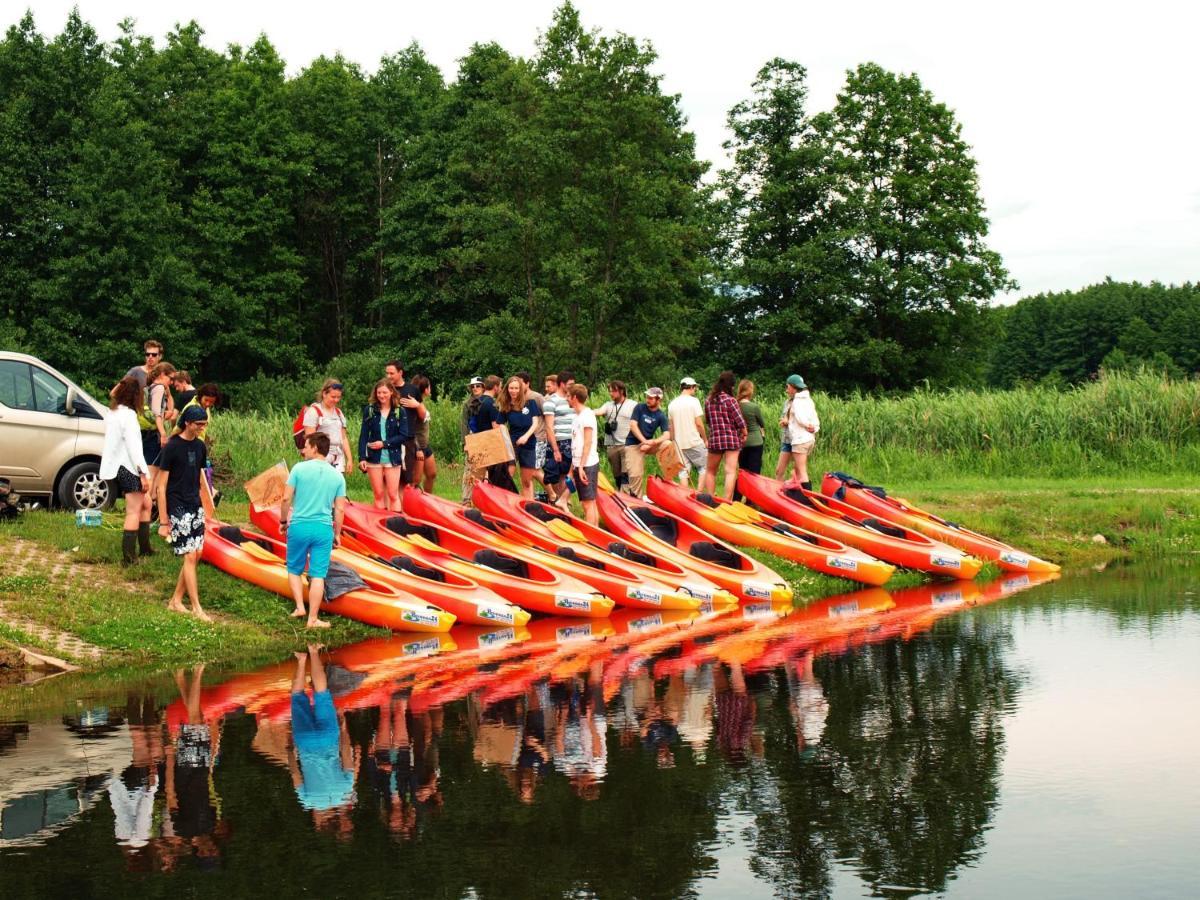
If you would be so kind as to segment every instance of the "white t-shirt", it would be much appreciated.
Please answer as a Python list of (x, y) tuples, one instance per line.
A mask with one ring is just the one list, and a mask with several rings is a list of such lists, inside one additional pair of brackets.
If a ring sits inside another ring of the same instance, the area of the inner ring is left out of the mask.
[(682, 451), (706, 446), (696, 425), (696, 419), (702, 417), (703, 411), (700, 402), (694, 395), (680, 394), (668, 405), (667, 414), (674, 440)]
[[(590, 408), (585, 407), (576, 414), (572, 427), (572, 436), (571, 440), (573, 465), (582, 468), (599, 465), (597, 433), (597, 422), (595, 414)], [(585, 430), (591, 428), (592, 434), (590, 451), (586, 459), (581, 460), (585, 441)]]
[(346, 464), (343, 449), (343, 437), (345, 430), (345, 420), (339, 408), (329, 409), (314, 403), (307, 408), (303, 422), (305, 428), (311, 427), (329, 437), (330, 445), (327, 461), (339, 472), (344, 472)]
[(611, 434), (606, 431), (604, 437), (605, 447), (618, 446), (624, 446), (630, 429), (633, 413), (637, 406), (637, 402), (627, 398), (621, 402), (607, 401), (595, 412), (597, 417), (604, 417), (610, 420), (615, 420), (615, 428)]
[[(808, 391), (804, 390), (797, 393), (793, 398), (789, 409), (788, 420), (790, 442), (793, 447), (811, 444), (815, 442), (815, 434), (821, 429), (815, 406)], [(806, 426), (812, 426), (812, 431)]]

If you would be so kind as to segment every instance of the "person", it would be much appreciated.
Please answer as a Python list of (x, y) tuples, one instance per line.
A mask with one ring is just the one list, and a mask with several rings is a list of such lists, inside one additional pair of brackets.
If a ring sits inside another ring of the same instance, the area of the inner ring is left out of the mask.
[(575, 415), (572, 428), (571, 452), (575, 484), (588, 524), (599, 525), (598, 511), (596, 501), (599, 463), (596, 414), (587, 406), (588, 388), (581, 384), (574, 384), (571, 388), (569, 398), (572, 409)]
[(427, 412), (413, 385), (405, 381), (403, 364), (397, 359), (392, 359), (385, 365), (385, 377), (396, 390), (407, 419), (407, 436), (405, 440), (402, 468), (402, 480), (405, 485), (411, 485), (417, 483), (417, 445), (415, 436), (418, 432), (420, 423), (426, 416)]
[(385, 377), (375, 384), (363, 410), (358, 443), (359, 469), (368, 474), (372, 490), (374, 506), (379, 509), (401, 511), (400, 489), (404, 451), (407, 438), (407, 417), (399, 404), (399, 394)]
[(568, 398), (569, 386), (574, 383), (573, 373), (568, 370), (564, 370), (557, 375), (548, 375), (545, 380), (546, 404), (543, 410), (546, 415), (548, 435), (551, 439), (544, 471), (544, 481), (550, 499), (562, 507), (570, 500), (565, 478), (571, 470), (571, 441), (574, 413)]
[(808, 491), (812, 489), (807, 467), (808, 458), (815, 445), (816, 435), (820, 428), (820, 424), (816, 409), (804, 379), (799, 374), (792, 374), (787, 377), (786, 389), (790, 399), (790, 405), (787, 423), (794, 469), (790, 484), (797, 485)]
[(775, 472), (775, 479), (782, 481), (793, 463), (792, 450), (790, 439), (790, 431), (788, 427), (788, 422), (791, 406), (791, 396), (789, 393), (785, 398), (779, 422), (781, 430), (781, 442), (780, 453)]
[(344, 413), (340, 408), (343, 392), (343, 384), (335, 379), (325, 379), (314, 404), (309, 406), (305, 412), (303, 420), (305, 436), (320, 432), (329, 437), (329, 448), (326, 455), (327, 462), (339, 473), (345, 473), (348, 461), (352, 458)]
[(534, 402), (542, 412), (537, 423), (537, 429), (534, 436), (535, 442), (535, 464), (533, 479), (545, 487), (545, 481), (544, 471), (548, 455), (548, 423), (551, 423), (551, 417), (545, 413), (545, 396), (532, 388), (531, 375), (526, 371), (519, 371), (515, 375), (522, 380), (525, 386), (528, 398)]
[(197, 568), (204, 542), (205, 530), (205, 516), (200, 495), (200, 487), (207, 461), (206, 447), (200, 436), (208, 420), (208, 414), (202, 407), (192, 407), (180, 416), (184, 425), (183, 431), (168, 440), (160, 455), (154, 485), (158, 500), (159, 534), (170, 543), (175, 555), (182, 558), (182, 565), (174, 592), (167, 605), (171, 611), (185, 612), (182, 601), (185, 590), (189, 598), (192, 614), (203, 621), (212, 621), (201, 607), (198, 589)]
[(680, 392), (667, 407), (669, 426), (668, 436), (678, 446), (685, 465), (679, 475), (679, 482), (687, 486), (691, 469), (695, 469), (699, 478), (706, 468), (707, 437), (701, 404), (696, 396), (698, 384), (692, 377), (684, 377), (680, 383)]
[(473, 432), (472, 421), (478, 409), (484, 386), (483, 379), (479, 376), (473, 376), (468, 383), (468, 396), (463, 405), (460, 418), (460, 437), (464, 440), (467, 435)]
[[(501, 379), (495, 375), (489, 375), (484, 379), (483, 390), (474, 419), (474, 433), (481, 433), (491, 429), (504, 427), (500, 420), (501, 413), (497, 401), (500, 391)], [(502, 462), (487, 467), (484, 477), (489, 483), (506, 490), (518, 492), (509, 471), (509, 463)], [(464, 484), (464, 492), (469, 499), (471, 486), (478, 475), (467, 467), (464, 476), (470, 480), (470, 484)]]
[(430, 427), (431, 413), (426, 402), (431, 394), (431, 382), (425, 375), (418, 375), (412, 381), (417, 397), (426, 411), (419, 425), (416, 436), (417, 456), (417, 485), (427, 493), (433, 493), (437, 474), (437, 466), (433, 448), (430, 443)]
[[(754, 399), (755, 385), (749, 379), (743, 379), (738, 383), (737, 392), (738, 401), (747, 427), (747, 432), (745, 442), (739, 454), (738, 463), (739, 469), (757, 474), (761, 473), (764, 442), (764, 434), (765, 424), (761, 408)], [(741, 500), (742, 496), (735, 486), (733, 500)]]
[[(326, 434), (317, 432), (306, 436), (302, 454), (305, 460), (293, 466), (286, 483), (280, 511), (280, 526), (286, 538), (288, 580), (295, 606), (292, 616), (298, 619), (307, 616), (307, 628), (328, 628), (330, 623), (318, 618), (333, 547), (339, 546), (346, 501), (345, 479), (339, 472), (326, 464), (331, 442)], [(307, 566), (310, 581), (307, 614), (305, 608), (302, 575)]]
[[(642, 497), (644, 490), (645, 456), (655, 453), (666, 440), (665, 433), (669, 428), (668, 418), (661, 408), (663, 389), (651, 386), (646, 393), (644, 402), (637, 404), (633, 412), (625, 448), (624, 468), (628, 478), (628, 490), (632, 495)], [(661, 431), (665, 437), (655, 439), (655, 435)]]
[(136, 410), (140, 408), (142, 392), (136, 377), (126, 376), (118, 383), (110, 400), (110, 407), (113, 411), (105, 422), (105, 440), (101, 458), (99, 476), (103, 479), (113, 481), (126, 500), (122, 544), (122, 565), (133, 565), (137, 559), (139, 535), (144, 531), (143, 543), (149, 548), (149, 523), (148, 515), (143, 529), (143, 506), (148, 514), (149, 506), (146, 496), (150, 486), (150, 473), (144, 455)]
[(145, 394), (144, 408), (139, 410), (139, 425), (142, 432), (143, 454), (153, 474), (157, 458), (170, 436), (166, 423), (172, 419), (169, 415), (171, 397), (169, 386), (175, 370), (170, 362), (162, 362), (155, 365), (149, 372)]
[[(221, 395), (219, 387), (213, 383), (206, 383), (194, 392), (194, 396), (184, 404), (180, 405), (179, 412), (182, 413), (183, 409), (196, 406), (200, 406), (210, 413), (219, 403)], [(176, 431), (182, 430), (182, 423), (176, 420)]]
[[(536, 402), (529, 398), (525, 382), (517, 375), (509, 377), (500, 400), (499, 424), (507, 425), (520, 470), (521, 496), (527, 499), (533, 499), (533, 482), (536, 469), (536, 434), (542, 419), (542, 411)], [(515, 473), (515, 464), (509, 463), (509, 477)]]
[(616, 489), (622, 490), (628, 480), (624, 465), (624, 450), (629, 432), (630, 424), (636, 404), (627, 398), (627, 388), (624, 382), (614, 379), (608, 385), (610, 399), (595, 411), (597, 418), (605, 417), (604, 435), (605, 452), (609, 463)]
[(171, 385), (175, 393), (175, 407), (180, 410), (193, 400), (197, 393), (196, 388), (192, 385), (190, 374), (187, 370), (179, 369), (174, 374), (171, 380)]
[(747, 426), (738, 403), (734, 398), (735, 382), (733, 372), (723, 371), (718, 377), (704, 404), (709, 437), (706, 467), (700, 490), (715, 494), (717, 468), (723, 464), (725, 477), (722, 493), (726, 499), (730, 499), (736, 486), (738, 457), (747, 435)]

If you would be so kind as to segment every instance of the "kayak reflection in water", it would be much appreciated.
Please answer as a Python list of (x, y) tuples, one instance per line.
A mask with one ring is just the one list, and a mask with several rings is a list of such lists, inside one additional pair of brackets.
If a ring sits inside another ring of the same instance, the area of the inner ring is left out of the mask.
[[(319, 829), (334, 832), (340, 840), (348, 838), (353, 827), (349, 812), (353, 800), (355, 763), (350, 741), (341, 716), (335, 708), (320, 653), (321, 645), (310, 645), (307, 652), (296, 652), (296, 666), (291, 695), (292, 745), (288, 752), (288, 765), (301, 806), (311, 812), (315, 824)], [(311, 664), (312, 698), (306, 692), (307, 679), (306, 671)]]
[(213, 771), (220, 744), (220, 722), (217, 718), (206, 719), (201, 708), (201, 694), (204, 665), (198, 665), (188, 682), (182, 669), (175, 671), (175, 681), (186, 712), (186, 721), (176, 724), (168, 723), (169, 740), (166, 749), (165, 783), (168, 817), (163, 821), (162, 837), (157, 846), (159, 864), (164, 871), (171, 871), (181, 859), (193, 853), (202, 868), (214, 868), (219, 865), (221, 855), (216, 839), (228, 837), (228, 824), (219, 818), (219, 802), (213, 779)]

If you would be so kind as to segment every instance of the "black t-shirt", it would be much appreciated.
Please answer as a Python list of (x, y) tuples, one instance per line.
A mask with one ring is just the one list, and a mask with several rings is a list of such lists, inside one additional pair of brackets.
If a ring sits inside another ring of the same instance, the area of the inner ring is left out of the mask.
[(194, 511), (200, 508), (199, 478), (206, 465), (206, 448), (202, 439), (187, 440), (179, 434), (170, 438), (161, 451), (157, 465), (168, 473), (167, 490), (168, 513), (172, 515)]
[(196, 396), (197, 390), (193, 388), (179, 393), (176, 399), (176, 408), (181, 409)]
[(494, 398), (486, 394), (480, 398), (480, 407), (475, 419), (475, 433), (484, 432), (492, 428), (494, 423), (499, 422), (499, 413)]
[[(407, 417), (408, 431), (409, 438), (414, 438), (418, 431), (420, 425), (419, 410), (416, 408), (411, 408), (401, 407), (404, 411)], [(421, 402), (421, 398), (416, 389), (412, 384), (407, 382), (397, 389), (402, 398), (410, 397), (416, 401)]]

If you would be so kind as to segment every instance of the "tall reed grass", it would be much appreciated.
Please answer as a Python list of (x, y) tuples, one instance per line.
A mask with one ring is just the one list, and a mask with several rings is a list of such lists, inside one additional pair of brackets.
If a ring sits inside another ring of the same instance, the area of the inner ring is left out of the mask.
[[(1200, 380), (1172, 381), (1151, 374), (1111, 374), (1068, 391), (1035, 386), (1003, 391), (974, 390), (918, 391), (899, 398), (855, 395), (841, 399), (814, 393), (822, 425), (811, 468), (812, 475), (830, 469), (848, 470), (867, 480), (893, 481), (900, 479), (933, 480), (945, 474), (1062, 476), (1142, 473), (1191, 475), (1200, 471)], [(238, 484), (280, 459), (293, 463), (298, 457), (291, 439), (291, 423), (296, 410), (266, 410), (218, 414), (211, 425), (217, 460), (225, 465), (231, 480)], [(431, 445), (442, 464), (461, 460), (459, 429), (462, 398), (431, 401)], [(772, 472), (781, 442), (777, 422), (785, 397), (783, 389), (762, 388), (757, 396), (767, 423), (764, 469)], [(352, 444), (358, 439), (357, 413), (348, 414)]]

